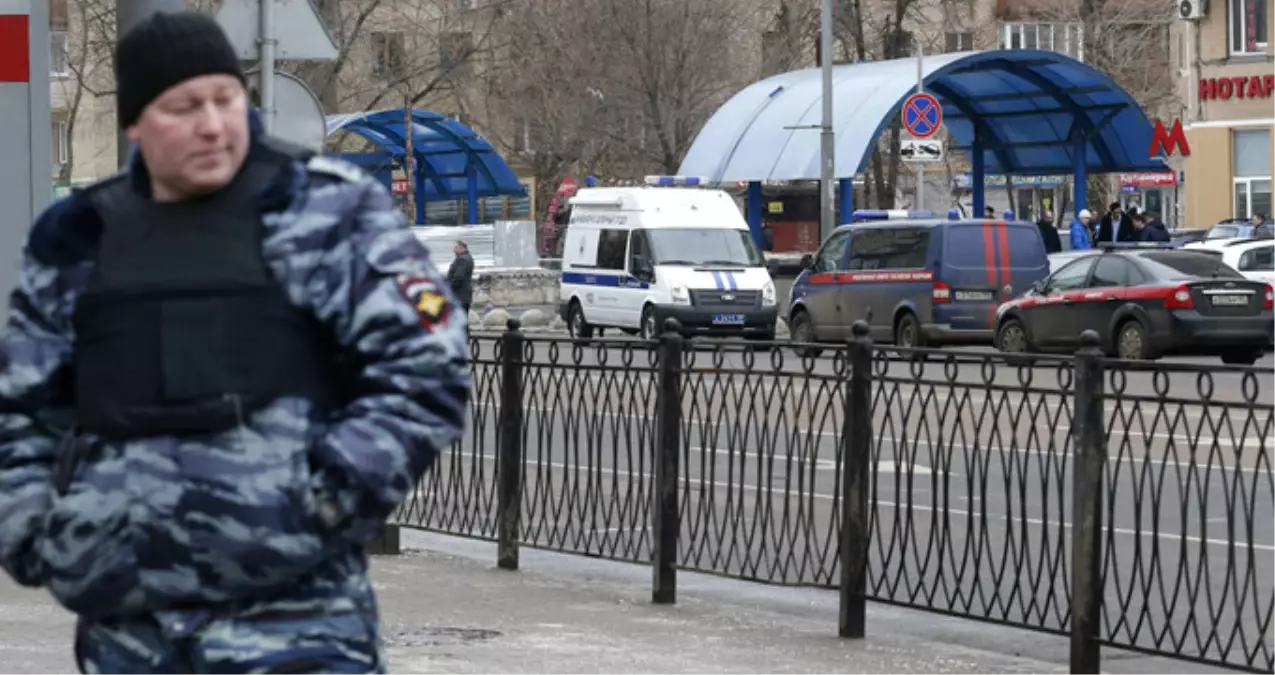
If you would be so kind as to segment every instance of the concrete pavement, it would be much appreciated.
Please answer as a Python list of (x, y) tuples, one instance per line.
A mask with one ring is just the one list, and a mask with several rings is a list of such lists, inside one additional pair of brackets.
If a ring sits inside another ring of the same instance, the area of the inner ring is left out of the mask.
[[(1014, 654), (918, 640), (923, 631), (908, 628), (908, 622), (881, 619), (868, 640), (844, 641), (836, 637), (836, 614), (825, 605), (803, 609), (729, 603), (699, 594), (690, 579), (676, 607), (653, 606), (634, 566), (622, 577), (543, 564), (548, 554), (527, 552), (525, 571), (510, 572), (494, 569), (491, 546), (481, 544), (444, 553), (416, 550), (400, 556), (375, 559), (374, 576), (382, 610), (382, 629), (391, 672), (432, 673), (482, 673), (801, 672), (824, 673), (1028, 673), (1065, 672), (1065, 665)], [(17, 588), (6, 578), (0, 581), (0, 671), (12, 673), (76, 672), (71, 650), (73, 619), (42, 592)], [(438, 539), (405, 532), (404, 544), (420, 548)]]

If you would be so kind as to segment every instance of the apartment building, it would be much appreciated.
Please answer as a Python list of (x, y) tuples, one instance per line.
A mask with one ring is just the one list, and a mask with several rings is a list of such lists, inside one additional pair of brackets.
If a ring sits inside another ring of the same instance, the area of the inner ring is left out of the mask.
[(1275, 124), (1275, 71), (1269, 37), (1275, 26), (1269, 0), (1185, 0), (1181, 6), (1186, 17), (1174, 25), (1185, 133), (1190, 154), (1181, 163), (1185, 178), (1187, 224), (1203, 228), (1228, 218), (1248, 218), (1256, 214), (1271, 219), (1273, 163), (1272, 129)]

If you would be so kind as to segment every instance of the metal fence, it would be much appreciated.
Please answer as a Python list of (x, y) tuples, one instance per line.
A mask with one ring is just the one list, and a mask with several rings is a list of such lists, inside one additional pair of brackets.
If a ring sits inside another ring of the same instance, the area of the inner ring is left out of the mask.
[(770, 583), (838, 588), (842, 595), (841, 635), (863, 636), (865, 599), (1072, 636), (1072, 669), (1097, 673), (1100, 644), (1245, 670), (1270, 672), (1275, 665), (1270, 635), (1275, 604), (1275, 483), (1272, 462), (1272, 369), (1106, 359), (1093, 344), (1072, 356), (1015, 357), (992, 353), (874, 347), (863, 334), (817, 357), (796, 357), (788, 345), (692, 345), (671, 334), (654, 343), (528, 337), (514, 329), (497, 339), (475, 338), (471, 344), (474, 379), (473, 424), (465, 439), (442, 459), (398, 513), (397, 523), (453, 534), (498, 540), (501, 567), (517, 569), (519, 545), (653, 565), (653, 600), (674, 602), (678, 568)]

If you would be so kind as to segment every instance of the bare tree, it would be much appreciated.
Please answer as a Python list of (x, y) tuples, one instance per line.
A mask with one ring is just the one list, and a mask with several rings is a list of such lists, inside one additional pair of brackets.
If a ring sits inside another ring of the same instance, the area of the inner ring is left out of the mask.
[(67, 0), (54, 3), (51, 7), (54, 11), (54, 32), (65, 33), (65, 49), (59, 54), (52, 54), (55, 73), (51, 83), (55, 102), (54, 117), (65, 125), (65, 145), (66, 161), (62, 162), (56, 182), (63, 185), (71, 184), (77, 158), (77, 147), (74, 141), (77, 128), (81, 122), (91, 122), (86, 113), (92, 101), (114, 95), (113, 56), (115, 12), (113, 0)]
[[(591, 25), (588, 35), (603, 60), (604, 95), (630, 114), (630, 123), (609, 129), (613, 140), (627, 143), (637, 163), (656, 167), (666, 173), (674, 173), (704, 123), (730, 96), (755, 79), (755, 71), (743, 66), (750, 60), (757, 43), (740, 28), (758, 25), (758, 3), (729, 0), (587, 0), (576, 3), (577, 11), (586, 12)], [(641, 142), (632, 141), (635, 131)]]

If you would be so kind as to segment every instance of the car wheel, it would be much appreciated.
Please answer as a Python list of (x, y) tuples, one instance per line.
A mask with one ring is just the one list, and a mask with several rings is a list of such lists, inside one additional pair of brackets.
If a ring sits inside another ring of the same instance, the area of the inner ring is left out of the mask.
[(653, 341), (659, 338), (660, 333), (656, 315), (653, 306), (648, 304), (644, 308), (641, 317), (639, 338), (648, 341)]
[[(896, 321), (894, 331), (894, 342), (896, 346), (907, 349), (924, 348), (928, 346), (921, 333), (918, 320), (912, 312), (904, 311)], [(913, 358), (924, 358), (919, 354), (909, 354)]]
[(1116, 354), (1120, 359), (1135, 360), (1143, 360), (1153, 358), (1148, 342), (1148, 338), (1145, 328), (1136, 320), (1128, 320), (1119, 327), (1116, 336)]
[(578, 301), (573, 301), (569, 310), (567, 323), (569, 335), (572, 339), (579, 340), (588, 340), (592, 338), (593, 334), (593, 327), (589, 325), (585, 319), (582, 308)]
[[(813, 344), (816, 339), (812, 320), (807, 312), (799, 311), (793, 316), (790, 340), (795, 343), (804, 344)], [(822, 349), (814, 347), (796, 347), (795, 351), (799, 357), (817, 357), (822, 353)]]
[(996, 346), (1000, 351), (1010, 353), (1025, 353), (1033, 350), (1026, 336), (1025, 328), (1019, 319), (1008, 319), (999, 326), (996, 338)]
[(1233, 349), (1225, 351), (1221, 354), (1221, 359), (1224, 364), (1233, 365), (1254, 365), (1264, 354), (1264, 350), (1259, 349), (1255, 350), (1245, 349)]

